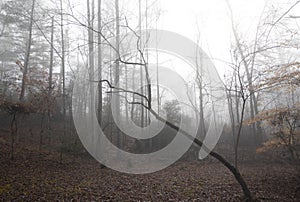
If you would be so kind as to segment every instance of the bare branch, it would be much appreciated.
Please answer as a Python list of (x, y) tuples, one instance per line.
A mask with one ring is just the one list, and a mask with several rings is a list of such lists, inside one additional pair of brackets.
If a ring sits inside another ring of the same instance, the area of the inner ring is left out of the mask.
[(149, 100), (148, 97), (140, 93), (134, 91), (123, 89), (125, 88), (117, 87), (113, 86), (108, 80), (104, 79), (105, 80), (95, 81), (89, 81), (91, 82), (95, 82), (108, 83), (106, 84), (110, 87), (108, 88), (119, 90), (117, 91), (111, 91), (108, 93), (129, 93), (140, 96), (140, 97), (144, 98), (147, 102), (148, 104)]

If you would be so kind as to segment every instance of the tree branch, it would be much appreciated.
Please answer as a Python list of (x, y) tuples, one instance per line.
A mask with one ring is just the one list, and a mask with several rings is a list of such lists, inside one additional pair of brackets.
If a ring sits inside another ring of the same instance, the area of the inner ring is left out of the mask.
[[(223, 164), (223, 165), (229, 169), (236, 179), (240, 185), (247, 200), (252, 201), (252, 195), (245, 181), (237, 168), (236, 168), (232, 165), (223, 157), (219, 154), (215, 152), (209, 150), (203, 143), (203, 142), (189, 134), (189, 133), (177, 126), (165, 119), (155, 112), (151, 107), (151, 105), (147, 106), (141, 103), (135, 102), (131, 102), (131, 104), (139, 104), (147, 109), (151, 114), (155, 116), (156, 119), (160, 121), (165, 123), (166, 125), (182, 134), (192, 141), (193, 141), (193, 143), (199, 147), (203, 148), (205, 151), (209, 153), (209, 155), (213, 157)], [(111, 89), (116, 89), (120, 90), (124, 92), (132, 93), (140, 96), (148, 100), (148, 98), (145, 98), (145, 96), (139, 93), (133, 91), (129, 91), (124, 89), (115, 87), (107, 80), (101, 80), (97, 82), (106, 82)]]

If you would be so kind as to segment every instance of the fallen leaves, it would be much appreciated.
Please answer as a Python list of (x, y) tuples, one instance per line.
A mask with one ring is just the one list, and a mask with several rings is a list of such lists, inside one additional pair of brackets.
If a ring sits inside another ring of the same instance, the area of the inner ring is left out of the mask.
[[(99, 163), (91, 159), (81, 159), (81, 158), (60, 164), (54, 159), (50, 159), (46, 156), (33, 156), (25, 159), (20, 158), (12, 162), (0, 159), (0, 201), (7, 201), (11, 200), (22, 201), (35, 201), (39, 200), (48, 201), (121, 201), (242, 201), (242, 195), (241, 189), (229, 171), (218, 163), (197, 162), (191, 161), (179, 162), (166, 169), (155, 173), (143, 175), (132, 175), (120, 173), (109, 169), (100, 169)], [(300, 183), (297, 175), (297, 171), (294, 167), (284, 164), (269, 164), (256, 163), (241, 165), (241, 170), (251, 189), (259, 200), (264, 201), (298, 201), (295, 197), (295, 191)]]

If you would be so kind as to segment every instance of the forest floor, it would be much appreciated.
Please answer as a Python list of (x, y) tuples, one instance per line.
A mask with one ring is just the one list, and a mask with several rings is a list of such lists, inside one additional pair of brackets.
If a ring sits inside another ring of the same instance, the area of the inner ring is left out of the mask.
[[(107, 168), (101, 169), (99, 163), (93, 159), (78, 157), (64, 156), (64, 161), (61, 165), (58, 160), (58, 154), (50, 154), (42, 153), (38, 155), (36, 151), (24, 150), (16, 155), (16, 159), (12, 161), (5, 157), (7, 155), (0, 149), (0, 201), (118, 201), (242, 201), (242, 193), (239, 186), (230, 172), (223, 166), (219, 163), (206, 161), (181, 161), (161, 171), (155, 173), (143, 175), (132, 175), (120, 173)], [(254, 163), (241, 164), (240, 169), (248, 184), (258, 201), (300, 201), (300, 185), (299, 174), (295, 166), (285, 164), (256, 162)]]

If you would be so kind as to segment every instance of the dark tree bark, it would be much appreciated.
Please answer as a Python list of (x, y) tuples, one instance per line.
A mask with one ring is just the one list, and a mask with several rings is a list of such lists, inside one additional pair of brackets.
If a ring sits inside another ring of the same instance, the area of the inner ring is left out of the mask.
[(158, 114), (154, 111), (148, 103), (152, 101), (147, 98), (147, 97), (139, 93), (131, 91), (121, 88), (113, 86), (108, 80), (101, 80), (98, 82), (106, 82), (111, 89), (114, 90), (130, 93), (137, 95), (146, 100), (147, 104), (147, 105), (144, 104), (140, 102), (128, 102), (131, 104), (137, 104), (142, 106), (143, 107), (156, 117), (157, 120), (161, 121), (174, 130), (179, 132), (183, 135), (190, 139), (193, 143), (199, 147), (201, 147), (209, 153), (209, 155), (215, 158), (227, 168), (228, 168), (235, 178), (241, 187), (244, 194), (246, 200), (249, 201), (253, 201), (253, 198), (251, 193), (246, 182), (242, 176), (237, 168), (235, 167), (223, 157), (219, 154), (213, 151), (209, 152), (208, 148), (204, 145), (202, 141), (194, 137), (184, 130), (173, 124), (167, 120), (163, 118)]

